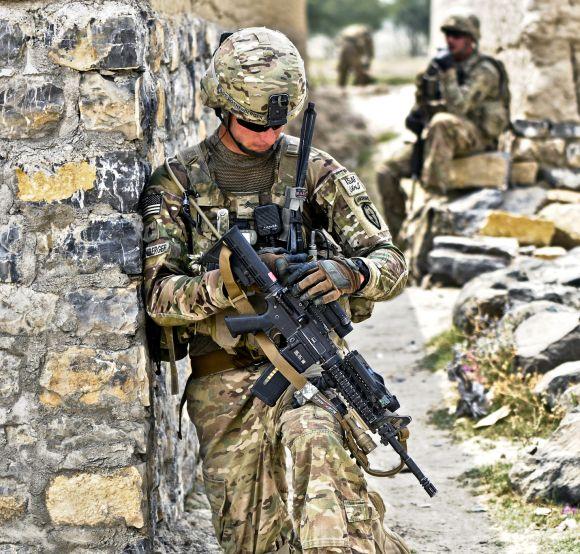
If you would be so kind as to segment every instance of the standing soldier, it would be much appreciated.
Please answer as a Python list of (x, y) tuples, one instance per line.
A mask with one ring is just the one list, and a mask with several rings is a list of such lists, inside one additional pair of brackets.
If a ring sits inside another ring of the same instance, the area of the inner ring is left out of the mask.
[[(219, 270), (203, 270), (196, 261), (230, 225), (238, 225), (274, 272), (290, 257), (257, 234), (253, 211), (259, 206), (285, 205), (286, 190), (294, 186), (298, 140), (283, 133), (285, 123), (299, 114), (307, 95), (304, 64), (295, 46), (281, 33), (264, 28), (247, 28), (234, 33), (222, 40), (201, 83), (202, 99), (222, 121), (217, 131), (203, 142), (181, 151), (155, 171), (143, 195), (146, 306), (149, 316), (167, 332), (174, 351), (188, 343), (192, 372), (185, 391), (188, 412), (197, 429), (205, 486), (217, 539), (226, 553), (306, 552), (310, 553), (355, 552), (409, 553), (401, 538), (383, 526), (384, 506), (378, 494), (368, 491), (363, 474), (345, 447), (341, 428), (331, 414), (313, 404), (295, 407), (287, 394), (271, 409), (249, 391), (268, 362), (252, 334), (233, 339), (224, 323), (224, 316), (234, 313)], [(320, 224), (329, 256), (297, 284), (302, 292), (327, 302), (341, 296), (344, 305), (354, 307), (353, 316), (368, 317), (372, 302), (390, 299), (402, 291), (407, 275), (404, 257), (391, 241), (388, 228), (375, 209), (358, 178), (325, 153), (312, 148), (308, 166), (303, 216), (307, 238), (312, 227)], [(294, 499), (292, 518), (286, 511), (287, 492), (284, 456), (285, 446), (292, 454)], [(201, 213), (190, 213), (188, 198), (194, 199)]]
[(366, 85), (372, 83), (373, 80), (369, 73), (372, 60), (374, 56), (374, 48), (372, 34), (371, 30), (368, 26), (360, 24), (355, 24), (347, 27), (339, 34), (339, 59), (337, 71), (338, 71), (338, 84), (342, 87), (346, 86), (350, 73), (354, 74), (353, 85)]
[(478, 18), (474, 15), (464, 16), (456, 15), (447, 18), (441, 27), (445, 37), (448, 49), (441, 52), (431, 61), (426, 71), (417, 77), (416, 102), (406, 120), (406, 126), (418, 136), (415, 148), (423, 147), (423, 155), (413, 156), (413, 145), (407, 145), (386, 161), (378, 176), (378, 184), (383, 198), (383, 211), (395, 240), (406, 215), (406, 196), (400, 185), (400, 178), (414, 175), (421, 178), (421, 184), (429, 193), (446, 194), (449, 181), (450, 162), (454, 157), (487, 150), (497, 150), (499, 136), (509, 125), (509, 93), (507, 76), (503, 64), (491, 57), (480, 53), (477, 47), (480, 36), (480, 26)]

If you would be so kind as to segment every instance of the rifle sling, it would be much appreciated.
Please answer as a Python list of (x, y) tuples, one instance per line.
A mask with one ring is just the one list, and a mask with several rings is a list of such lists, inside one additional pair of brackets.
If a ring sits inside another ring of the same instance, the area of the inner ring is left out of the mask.
[[(219, 261), (220, 270), (230, 301), (234, 307), (239, 313), (247, 315), (254, 315), (256, 312), (248, 300), (246, 295), (239, 287), (234, 278), (230, 262), (231, 251), (223, 244), (220, 252)], [(255, 334), (256, 341), (267, 357), (274, 366), (297, 390), (301, 390), (308, 382), (306, 378), (295, 370), (281, 355), (274, 344), (270, 340), (265, 333), (261, 332)]]

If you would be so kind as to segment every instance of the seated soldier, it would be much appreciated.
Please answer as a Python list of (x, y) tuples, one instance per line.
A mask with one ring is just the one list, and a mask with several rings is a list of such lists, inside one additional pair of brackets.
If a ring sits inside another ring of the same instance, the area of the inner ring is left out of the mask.
[(480, 26), (478, 18), (474, 15), (464, 16), (449, 16), (440, 27), (445, 36), (448, 49), (442, 50), (430, 63), (426, 71), (417, 77), (416, 102), (406, 120), (406, 126), (417, 135), (417, 141), (423, 140), (423, 156), (413, 156), (413, 145), (408, 144), (385, 162), (378, 175), (378, 183), (382, 196), (384, 214), (395, 239), (406, 216), (406, 196), (400, 185), (401, 177), (420, 177), (422, 186), (430, 193), (445, 194), (448, 188), (450, 163), (453, 158), (482, 151), (497, 149), (499, 135), (509, 126), (509, 92), (506, 72), (502, 63), (479, 52)]

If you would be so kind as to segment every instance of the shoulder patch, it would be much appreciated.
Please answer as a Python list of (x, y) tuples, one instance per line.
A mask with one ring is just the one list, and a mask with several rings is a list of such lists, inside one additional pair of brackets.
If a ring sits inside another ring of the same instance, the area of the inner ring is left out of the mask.
[(344, 189), (347, 194), (352, 197), (366, 191), (365, 187), (356, 174), (351, 172), (348, 172), (343, 175), (338, 176), (338, 180)]
[(168, 242), (161, 243), (163, 244), (152, 245), (145, 248), (145, 257), (147, 258), (159, 255), (169, 251), (170, 247), (170, 243)]
[(366, 194), (358, 194), (358, 195), (354, 197), (355, 203), (360, 206), (362, 204), (367, 203), (371, 203), (371, 201), (368, 195)]
[(368, 203), (364, 203), (362, 206), (362, 210), (365, 216), (377, 229), (381, 230), (381, 222), (379, 217), (372, 204)]
[(139, 207), (141, 212), (142, 217), (146, 217), (151, 215), (155, 215), (159, 214), (161, 210), (162, 200), (162, 194), (158, 193), (154, 193), (147, 196), (141, 199)]

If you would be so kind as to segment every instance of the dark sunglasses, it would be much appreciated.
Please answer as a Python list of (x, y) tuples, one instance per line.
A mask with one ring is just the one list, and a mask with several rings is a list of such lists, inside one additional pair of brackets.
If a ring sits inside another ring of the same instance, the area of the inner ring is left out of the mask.
[(467, 36), (467, 34), (460, 31), (454, 30), (447, 30), (443, 33), (447, 36), (449, 36), (453, 38), (460, 38), (466, 36)]
[(241, 119), (237, 118), (238, 123), (243, 127), (254, 132), (259, 133), (265, 132), (271, 129), (276, 131), (284, 125), (265, 126), (245, 121)]

